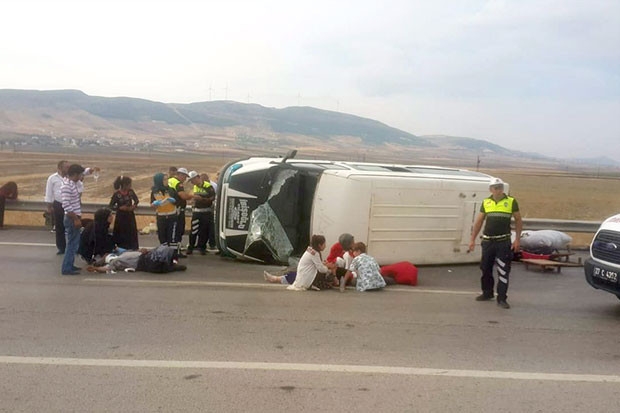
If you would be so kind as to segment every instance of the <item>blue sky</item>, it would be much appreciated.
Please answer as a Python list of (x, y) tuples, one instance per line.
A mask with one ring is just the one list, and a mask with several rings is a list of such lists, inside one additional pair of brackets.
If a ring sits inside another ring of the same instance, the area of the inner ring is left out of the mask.
[(620, 1), (523, 0), (507, 1), (272, 1), (129, 1), (53, 1), (11, 0), (1, 3), (3, 23), (0, 27), (0, 88), (37, 89), (79, 89), (91, 95), (137, 97), (167, 102), (186, 102), (229, 99), (275, 107), (301, 105), (345, 112), (372, 118), (417, 135), (438, 134), (479, 138), (510, 148), (566, 158), (604, 156), (620, 159)]

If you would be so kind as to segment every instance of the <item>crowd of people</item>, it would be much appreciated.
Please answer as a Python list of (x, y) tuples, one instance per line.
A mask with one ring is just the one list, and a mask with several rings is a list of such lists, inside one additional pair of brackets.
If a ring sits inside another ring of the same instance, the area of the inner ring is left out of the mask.
[[(101, 171), (98, 167), (88, 168), (62, 160), (57, 165), (57, 171), (47, 179), (45, 198), (48, 215), (52, 217), (56, 239), (57, 255), (64, 255), (60, 271), (64, 275), (79, 275), (82, 269), (74, 264), (76, 254), (82, 257), (89, 265), (87, 270), (101, 272), (99, 268), (111, 268), (110, 261), (117, 263), (116, 267), (127, 262), (135, 264), (132, 268), (152, 272), (164, 272), (184, 270), (185, 266), (178, 264), (178, 259), (182, 258), (196, 250), (201, 254), (216, 252), (214, 212), (216, 182), (211, 182), (208, 175), (181, 168), (171, 167), (167, 173), (155, 173), (150, 198), (150, 205), (155, 209), (158, 235), (160, 246), (151, 251), (140, 250), (137, 222), (134, 212), (140, 201), (132, 186), (132, 178), (128, 176), (118, 176), (113, 183), (113, 192), (107, 208), (97, 209), (93, 219), (82, 219), (82, 198), (84, 177)], [(193, 203), (192, 224), (186, 254), (181, 252), (182, 237), (185, 232), (185, 213), (188, 203)], [(8, 195), (17, 197), (16, 189)]]
[[(132, 179), (128, 176), (117, 176), (108, 208), (99, 209), (92, 220), (83, 220), (81, 212), (82, 181), (86, 175), (100, 172), (98, 167), (86, 168), (63, 160), (58, 163), (57, 172), (49, 176), (46, 187), (45, 200), (55, 225), (57, 254), (64, 255), (61, 267), (62, 275), (77, 275), (82, 269), (75, 266), (75, 255), (79, 253), (89, 264), (88, 270), (100, 272), (127, 269), (155, 272), (179, 271), (186, 268), (177, 261), (197, 251), (201, 254), (216, 252), (214, 212), (217, 184), (211, 181), (207, 175), (181, 168), (171, 167), (167, 173), (159, 172), (154, 175), (149, 204), (155, 209), (157, 230), (160, 246), (150, 251), (139, 249), (138, 232), (134, 210), (139, 205), (139, 199), (132, 187)], [(289, 290), (324, 290), (336, 287), (343, 293), (348, 285), (355, 286), (357, 291), (380, 290), (390, 283), (417, 285), (417, 268), (411, 263), (403, 262), (381, 267), (367, 251), (367, 246), (362, 242), (355, 242), (353, 235), (344, 232), (331, 247), (325, 260), (321, 257), (327, 246), (324, 235), (313, 234), (309, 245), (295, 268), (278, 274), (264, 273), (265, 281), (286, 284)], [(481, 291), (476, 301), (496, 299), (499, 306), (506, 309), (511, 307), (506, 300), (512, 255), (519, 251), (522, 222), (517, 201), (504, 193), (504, 182), (498, 178), (493, 178), (489, 187), (491, 195), (484, 200), (474, 223), (468, 253), (474, 250), (477, 236), (482, 229)], [(0, 188), (0, 228), (3, 224), (4, 200), (17, 198), (17, 186), (13, 181)], [(185, 228), (185, 213), (188, 203), (193, 203), (189, 241), (185, 255), (181, 251), (181, 243)], [(516, 240), (511, 240), (511, 218), (515, 218)], [(497, 287), (492, 271), (497, 268)]]

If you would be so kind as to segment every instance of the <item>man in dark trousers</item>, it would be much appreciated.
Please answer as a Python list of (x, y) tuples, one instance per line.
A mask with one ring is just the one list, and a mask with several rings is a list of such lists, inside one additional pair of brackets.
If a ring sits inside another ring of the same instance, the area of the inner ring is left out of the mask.
[[(486, 219), (481, 243), (482, 255), (480, 267), (482, 271), (481, 284), (482, 294), (476, 297), (476, 301), (485, 301), (494, 299), (494, 289), (493, 266), (497, 266), (498, 281), (497, 286), (497, 305), (505, 309), (511, 308), (507, 301), (507, 292), (513, 252), (518, 252), (520, 247), (520, 236), (522, 229), (522, 221), (517, 200), (504, 193), (504, 182), (499, 178), (492, 178), (490, 182), (490, 189), (491, 195), (483, 201), (478, 215), (474, 223), (468, 252), (472, 252), (475, 247), (475, 241)], [(516, 235), (515, 240), (511, 245), (511, 217), (514, 217)]]
[(57, 168), (57, 172), (49, 176), (47, 180), (45, 195), (45, 201), (47, 205), (47, 210), (53, 217), (53, 221), (55, 228), (55, 238), (57, 250), (57, 255), (61, 255), (65, 253), (66, 243), (64, 222), (64, 210), (62, 206), (61, 189), (63, 183), (63, 179), (66, 177), (68, 169), (70, 165), (68, 161), (62, 160), (58, 162)]
[(213, 228), (213, 221), (214, 217), (213, 210), (213, 202), (215, 198), (215, 192), (209, 181), (203, 180), (202, 176), (195, 171), (189, 171), (188, 181), (193, 185), (193, 197), (194, 205), (192, 210), (191, 227), (191, 232), (189, 238), (189, 244), (187, 250), (188, 255), (192, 254), (194, 248), (197, 248), (202, 255), (206, 254), (208, 241), (214, 242), (208, 246), (214, 248), (215, 239), (211, 232)]
[(184, 258), (186, 256), (180, 252), (182, 237), (185, 231), (185, 212), (187, 201), (193, 198), (191, 193), (185, 190), (184, 183), (187, 180), (189, 173), (186, 168), (178, 168), (175, 176), (170, 176), (168, 182), (169, 189), (176, 201), (177, 215), (177, 225), (175, 231), (174, 242), (177, 244), (179, 252), (179, 256)]

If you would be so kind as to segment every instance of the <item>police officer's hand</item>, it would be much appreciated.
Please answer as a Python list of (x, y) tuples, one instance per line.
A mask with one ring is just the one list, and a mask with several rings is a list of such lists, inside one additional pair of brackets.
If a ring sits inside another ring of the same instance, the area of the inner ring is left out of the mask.
[(513, 242), (512, 246), (512, 250), (516, 253), (520, 251), (520, 241), (521, 240), (517, 239)]
[(475, 242), (470, 242), (467, 252), (468, 253), (473, 252), (475, 248)]

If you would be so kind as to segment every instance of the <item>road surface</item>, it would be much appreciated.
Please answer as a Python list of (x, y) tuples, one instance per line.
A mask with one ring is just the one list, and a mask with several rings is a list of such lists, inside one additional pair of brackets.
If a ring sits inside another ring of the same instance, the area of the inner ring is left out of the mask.
[[(0, 232), (0, 411), (50, 412), (85, 411), (136, 411), (291, 412), (295, 411), (422, 412), (579, 412), (586, 411), (611, 412), (620, 411), (620, 302), (615, 296), (594, 290), (585, 283), (582, 268), (564, 268), (561, 274), (538, 271), (514, 264), (509, 293), (510, 310), (499, 309), (494, 302), (474, 302), (480, 282), (476, 265), (421, 267), (418, 287), (394, 286), (379, 292), (358, 293), (354, 291), (293, 292), (262, 281), (262, 270), (275, 268), (223, 259), (214, 255), (188, 257), (188, 272), (159, 275), (140, 273), (60, 276), (61, 257), (56, 257), (52, 234), (42, 230), (6, 229)], [(155, 235), (140, 237), (145, 246), (155, 244)]]

